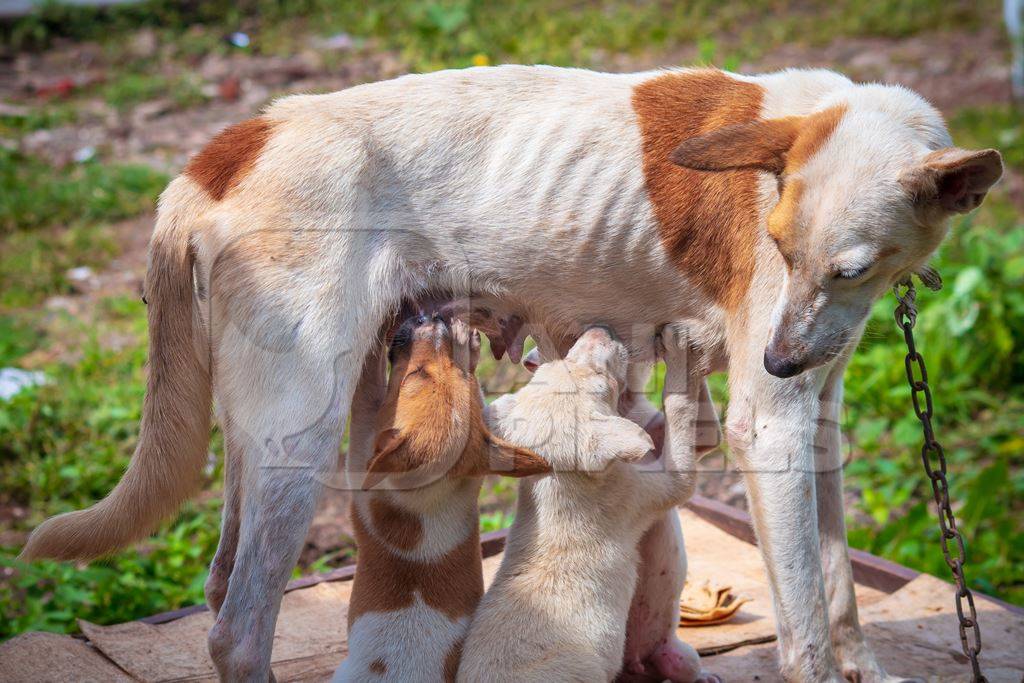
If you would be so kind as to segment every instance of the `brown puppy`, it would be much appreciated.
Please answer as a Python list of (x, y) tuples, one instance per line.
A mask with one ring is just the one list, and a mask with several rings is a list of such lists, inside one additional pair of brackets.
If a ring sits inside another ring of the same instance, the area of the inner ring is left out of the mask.
[(352, 514), (359, 551), (349, 615), (349, 656), (335, 674), (335, 681), (391, 680), (396, 681), (434, 681), (453, 678), (469, 619), (483, 594), (477, 500), (482, 476), (491, 472), (519, 477), (551, 471), (548, 463), (534, 453), (494, 437), (485, 425), (482, 396), (473, 372), (479, 353), (479, 337), (461, 322), (448, 323), (439, 316), (416, 315), (406, 320), (396, 333), (390, 349), (391, 373), (384, 396), (372, 368), (365, 374), (355, 395), (364, 401), (382, 400), (373, 432), (356, 428), (361, 422), (372, 424), (373, 405), (356, 407), (363, 419), (354, 419), (348, 467), (351, 484), (364, 490), (355, 494)]

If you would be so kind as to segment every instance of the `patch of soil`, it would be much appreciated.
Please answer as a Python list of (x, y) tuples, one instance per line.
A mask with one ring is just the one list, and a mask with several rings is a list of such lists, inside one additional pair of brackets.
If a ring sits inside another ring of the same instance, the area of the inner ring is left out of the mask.
[[(743, 73), (760, 73), (792, 68), (824, 68), (836, 70), (859, 82), (875, 82), (903, 85), (914, 90), (947, 113), (965, 105), (1005, 104), (1011, 102), (1010, 61), (1007, 39), (1000, 23), (973, 32), (960, 31), (927, 32), (899, 39), (862, 37), (837, 38), (825, 45), (789, 44), (770, 50), (755, 60), (744, 62), (738, 70)], [(679, 49), (635, 55), (606, 55), (599, 59), (598, 68), (622, 72), (662, 68), (695, 63), (699, 57), (695, 47), (687, 46)], [(729, 54), (731, 45), (726, 38), (722, 43), (722, 54)]]
[(60, 166), (71, 162), (80, 151), (90, 147), (104, 158), (145, 163), (161, 170), (176, 174), (194, 152), (224, 127), (254, 115), (276, 97), (291, 93), (330, 92), (361, 83), (391, 78), (406, 71), (394, 55), (388, 52), (365, 50), (346, 52), (341, 55), (309, 49), (289, 58), (238, 53), (228, 55), (210, 54), (191, 64), (167, 61), (155, 66), (145, 77), (164, 77), (170, 82), (184, 79), (194, 84), (206, 99), (199, 105), (184, 106), (175, 102), (172, 93), (125, 108), (112, 107), (100, 98), (97, 90), (107, 79), (107, 65), (95, 44), (74, 44), (41, 53), (26, 53), (13, 60), (12, 68), (0, 77), (0, 99), (26, 105), (63, 99), (49, 92), (53, 83), (71, 83), (68, 99), (75, 107), (79, 120), (74, 124), (32, 132), (8, 144)]

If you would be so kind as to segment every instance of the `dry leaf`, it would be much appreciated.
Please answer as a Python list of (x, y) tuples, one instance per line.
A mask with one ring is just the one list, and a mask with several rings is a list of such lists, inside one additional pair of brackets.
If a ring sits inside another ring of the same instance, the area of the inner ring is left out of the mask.
[(680, 600), (680, 626), (704, 626), (722, 623), (732, 618), (742, 604), (746, 603), (750, 599), (740, 596), (736, 596), (731, 593), (731, 586), (711, 586), (710, 582), (706, 581), (699, 585), (694, 585), (688, 582), (684, 587)]

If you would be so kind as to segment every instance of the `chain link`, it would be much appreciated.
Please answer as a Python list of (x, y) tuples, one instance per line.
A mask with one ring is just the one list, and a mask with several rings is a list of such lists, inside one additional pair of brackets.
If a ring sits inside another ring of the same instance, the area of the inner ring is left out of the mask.
[(894, 293), (899, 303), (895, 310), (895, 320), (903, 332), (908, 352), (905, 357), (905, 368), (915, 414), (921, 423), (924, 440), (921, 451), (922, 464), (931, 484), (938, 515), (941, 550), (954, 578), (957, 590), (955, 604), (959, 625), (959, 634), (964, 655), (968, 657), (972, 670), (972, 681), (979, 683), (987, 682), (980, 668), (978, 657), (982, 649), (981, 636), (973, 596), (966, 584), (963, 567), (966, 562), (965, 546), (950, 501), (945, 454), (933, 431), (932, 419), (934, 407), (924, 360), (917, 350), (912, 330), (917, 322), (916, 289), (909, 279), (894, 286)]

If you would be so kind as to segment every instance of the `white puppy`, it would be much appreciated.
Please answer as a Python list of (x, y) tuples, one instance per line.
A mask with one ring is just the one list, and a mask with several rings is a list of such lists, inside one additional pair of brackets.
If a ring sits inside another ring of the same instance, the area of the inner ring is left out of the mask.
[[(563, 360), (542, 365), (526, 388), (493, 404), (490, 413), (495, 431), (516, 444), (528, 444), (552, 464), (555, 475), (521, 480), (516, 520), (509, 533), (504, 559), (494, 582), (473, 616), (458, 674), (458, 681), (611, 681), (621, 668), (627, 617), (637, 577), (637, 542), (656, 518), (691, 495), (694, 484), (694, 429), (701, 377), (691, 382), (683, 350), (670, 343), (666, 359), (673, 375), (665, 383), (684, 390), (668, 404), (667, 435), (663, 458), (647, 458), (654, 446), (644, 429), (617, 414), (617, 403), (625, 378), (627, 359), (625, 347), (600, 328), (590, 328)], [(688, 657), (679, 662), (672, 680), (691, 681), (710, 680), (701, 672), (697, 653), (688, 647)]]

